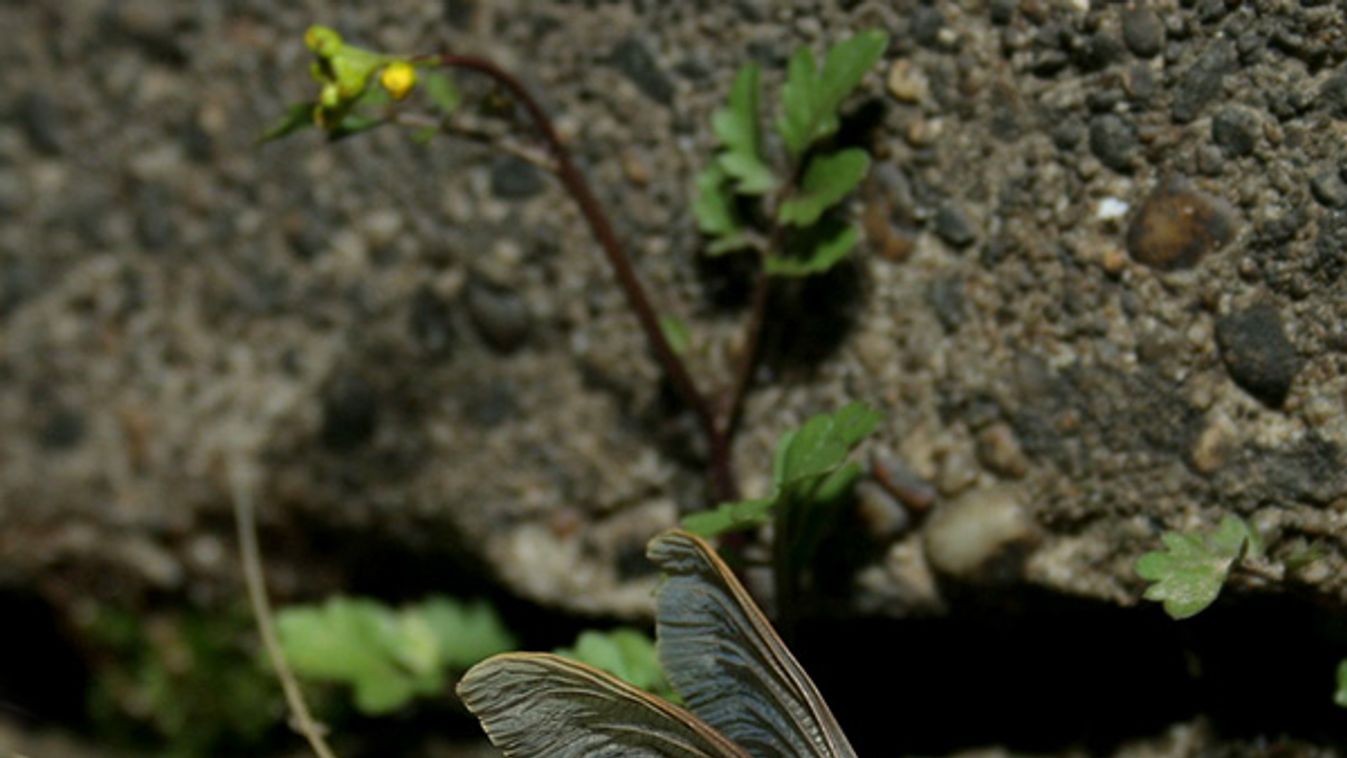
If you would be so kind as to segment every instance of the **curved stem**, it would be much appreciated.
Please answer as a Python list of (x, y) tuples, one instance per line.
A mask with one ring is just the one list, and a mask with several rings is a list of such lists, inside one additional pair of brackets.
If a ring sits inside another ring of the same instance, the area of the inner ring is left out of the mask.
[(713, 405), (699, 389), (684, 364), (663, 334), (658, 316), (619, 241), (605, 212), (553, 126), (551, 120), (538, 102), (515, 76), (486, 59), (465, 55), (441, 54), (433, 57), (441, 66), (471, 70), (487, 75), (504, 87), (523, 105), (556, 162), (556, 175), (576, 202), (609, 263), (654, 352), (675, 390), (690, 410), (695, 414), (708, 442), (708, 469), (713, 498), (717, 501), (732, 500), (737, 494), (729, 453), (728, 436), (721, 429)]
[(278, 639), (267, 593), (260, 549), (258, 543), (251, 488), (246, 479), (244, 466), (237, 458), (230, 462), (231, 489), (241, 560), (250, 601), (260, 636), (269, 659), (281, 684), (291, 714), (293, 728), (304, 736), (314, 754), (320, 758), (335, 758), (335, 754), (324, 739), (323, 729), (311, 715), (297, 680), (286, 662)]

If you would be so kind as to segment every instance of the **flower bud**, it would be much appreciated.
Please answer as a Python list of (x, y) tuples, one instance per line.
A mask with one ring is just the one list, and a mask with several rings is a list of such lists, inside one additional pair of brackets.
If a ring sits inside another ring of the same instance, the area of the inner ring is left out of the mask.
[(328, 26), (313, 25), (305, 32), (305, 42), (309, 49), (320, 57), (328, 58), (339, 52), (344, 43), (340, 34)]
[(417, 80), (417, 75), (414, 67), (405, 61), (393, 61), (383, 69), (380, 79), (380, 83), (395, 100), (401, 100), (407, 96), (415, 85)]

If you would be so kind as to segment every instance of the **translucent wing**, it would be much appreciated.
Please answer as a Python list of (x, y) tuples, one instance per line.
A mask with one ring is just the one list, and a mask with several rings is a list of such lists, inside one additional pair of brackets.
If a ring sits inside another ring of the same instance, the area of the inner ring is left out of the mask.
[(481, 721), (492, 743), (510, 758), (751, 758), (748, 754), (689, 713), (588, 666), (550, 654), (516, 653), (495, 656), (469, 669), (456, 688), (464, 703)]
[(747, 752), (757, 757), (855, 758), (855, 753), (816, 688), (734, 576), (707, 543), (692, 535), (676, 531), (663, 534), (650, 543), (647, 556), (667, 574), (657, 598), (657, 637), (661, 663), (672, 685), (693, 713)]

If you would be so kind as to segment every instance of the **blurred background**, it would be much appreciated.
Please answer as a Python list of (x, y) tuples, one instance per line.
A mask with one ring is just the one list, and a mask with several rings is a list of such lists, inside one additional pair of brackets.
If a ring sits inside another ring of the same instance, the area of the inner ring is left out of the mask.
[[(1019, 526), (966, 572), (929, 555), (931, 520), (872, 489), (833, 537), (796, 647), (863, 754), (1331, 754), (1347, 737), (1332, 699), (1334, 666), (1347, 654), (1347, 162), (1347, 2), (822, 1), (466, 0), (280, 4), (249, 0), (0, 2), (0, 458), (0, 755), (303, 755), (251, 625), (234, 538), (231, 474), (242, 471), (256, 500), (271, 592), (299, 637), (355, 651), (370, 623), (481, 644), (389, 673), (362, 702), (350, 683), (383, 665), (332, 674), (310, 692), (344, 755), (492, 755), (447, 690), (465, 655), (576, 645), (582, 631), (648, 626), (654, 576), (643, 558), (646, 540), (707, 501), (700, 440), (662, 376), (569, 197), (533, 164), (481, 145), (382, 129), (332, 144), (313, 131), (257, 144), (291, 104), (315, 97), (303, 31), (319, 22), (374, 50), (478, 52), (517, 72), (546, 105), (595, 186), (660, 308), (689, 327), (688, 362), (708, 387), (725, 381), (746, 310), (752, 266), (706, 255), (689, 208), (692, 180), (715, 149), (709, 123), (741, 62), (761, 62), (771, 104), (790, 52), (878, 26), (893, 42), (848, 109), (843, 132), (877, 156), (870, 178), (848, 207), (866, 233), (848, 265), (778, 295), (735, 453), (746, 495), (766, 492), (775, 439), (810, 415), (862, 399), (886, 413), (864, 460), (897, 467), (930, 486), (938, 509), (988, 509)], [(1131, 564), (1168, 529), (1212, 528), (1228, 512), (1254, 523), (1268, 542), (1270, 575), (1234, 577), (1216, 608), (1179, 625), (1145, 602)], [(506, 124), (519, 115), (483, 80), (455, 77), (483, 122)]]

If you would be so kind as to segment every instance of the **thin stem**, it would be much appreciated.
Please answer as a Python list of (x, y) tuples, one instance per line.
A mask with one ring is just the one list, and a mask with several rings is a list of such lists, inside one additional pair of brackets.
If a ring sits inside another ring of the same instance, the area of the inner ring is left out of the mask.
[(556, 162), (556, 175), (575, 200), (609, 263), (654, 352), (675, 390), (697, 418), (708, 442), (708, 467), (713, 499), (720, 501), (733, 499), (737, 494), (729, 453), (728, 439), (719, 427), (714, 406), (699, 389), (682, 361), (664, 336), (657, 314), (629, 259), (620, 244), (605, 212), (559, 136), (545, 111), (518, 78), (487, 59), (467, 55), (441, 54), (434, 58), (441, 66), (472, 70), (487, 75), (504, 87), (523, 105)]
[(230, 466), (232, 496), (241, 560), (250, 601), (260, 635), (269, 659), (282, 686), (292, 717), (292, 725), (308, 742), (310, 747), (319, 758), (335, 758), (335, 754), (325, 741), (322, 727), (311, 715), (297, 681), (285, 660), (275, 630), (275, 626), (267, 593), (260, 549), (258, 543), (251, 489), (246, 479), (243, 463), (233, 460)]
[(749, 318), (746, 324), (743, 344), (735, 366), (733, 381), (722, 397), (718, 423), (718, 427), (724, 435), (731, 436), (737, 424), (747, 392), (751, 385), (764, 326), (770, 288), (770, 275), (761, 266), (756, 274), (751, 302)]

